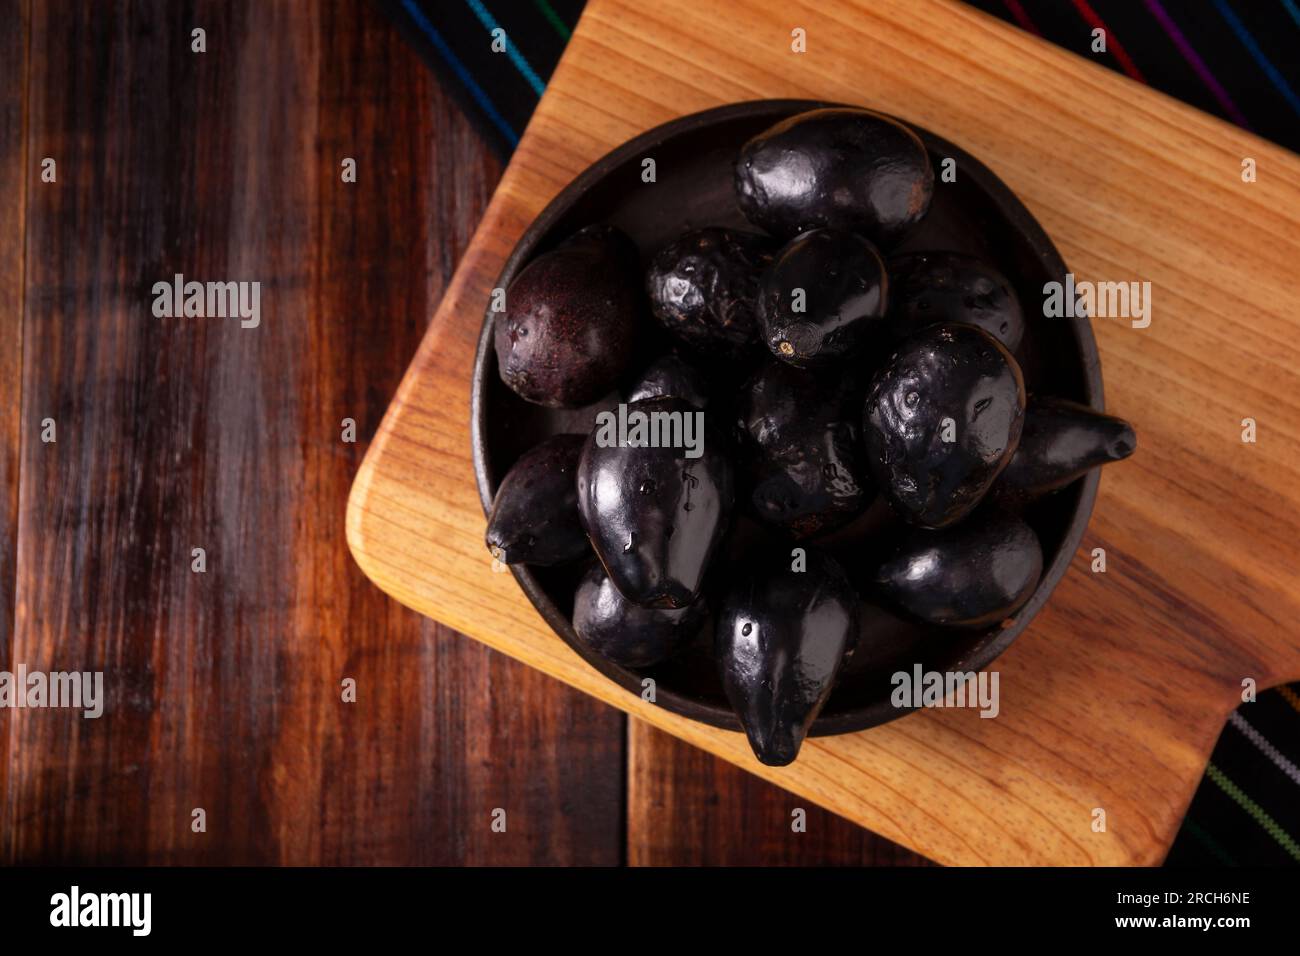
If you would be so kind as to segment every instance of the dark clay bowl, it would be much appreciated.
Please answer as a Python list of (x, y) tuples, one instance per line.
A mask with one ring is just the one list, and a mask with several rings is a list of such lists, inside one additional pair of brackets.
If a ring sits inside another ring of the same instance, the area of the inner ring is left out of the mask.
[[(831, 104), (804, 100), (771, 100), (734, 104), (680, 118), (629, 140), (586, 170), (547, 206), (514, 248), (496, 285), (505, 288), (527, 262), (588, 223), (610, 222), (635, 240), (644, 265), (658, 249), (688, 228), (719, 225), (750, 229), (734, 204), (731, 163), (744, 141), (788, 115)], [(956, 183), (937, 182), (932, 208), (922, 226), (896, 250), (949, 249), (981, 256), (1007, 274), (1026, 308), (1027, 330), (1019, 353), (1028, 391), (1069, 398), (1103, 410), (1102, 381), (1095, 343), (1088, 320), (1044, 319), (1037, 313), (1045, 282), (1062, 280), (1067, 268), (1046, 233), (1008, 188), (985, 166), (955, 145), (912, 125), (926, 144), (938, 173), (942, 158), (956, 159)], [(898, 670), (971, 671), (987, 667), (1029, 624), (1064, 575), (1083, 536), (1095, 498), (1098, 476), (1096, 470), (1070, 488), (1046, 499), (1024, 514), (1043, 544), (1045, 570), (1037, 590), (1009, 626), (980, 631), (946, 630), (906, 621), (864, 603), (863, 626), (873, 637), (852, 656), (812, 731), (813, 736), (851, 732), (881, 724), (908, 712), (892, 705), (890, 676)], [(643, 671), (625, 670), (585, 650), (570, 624), (573, 593), (583, 568), (515, 568), (511, 570), (529, 598), (552, 628), (592, 666), (631, 693), (642, 694), (644, 677), (654, 678), (656, 704), (687, 717), (731, 730), (741, 729), (725, 699), (706, 635), (677, 659)], [(615, 406), (617, 394), (584, 410), (548, 409), (526, 403), (500, 382), (493, 345), (493, 313), (487, 310), (473, 371), (472, 438), (476, 477), (485, 513), (489, 508), (499, 481), (519, 455), (549, 435), (563, 432), (588, 433), (596, 410)], [(642, 159), (655, 159), (657, 182), (642, 182)], [(743, 549), (745, 528), (736, 529), (737, 549)]]

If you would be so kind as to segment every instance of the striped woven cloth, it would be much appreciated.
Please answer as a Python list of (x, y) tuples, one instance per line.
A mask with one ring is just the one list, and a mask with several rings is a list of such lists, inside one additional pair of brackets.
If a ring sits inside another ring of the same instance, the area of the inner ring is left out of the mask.
[[(1075, 53), (1097, 59), (1113, 69), (1299, 152), (1300, 146), (1300, 0), (971, 0), (973, 5)], [(380, 0), (383, 8), (459, 99), (461, 106), (504, 158), (514, 148), (581, 13), (582, 0)], [(1241, 706), (1225, 727), (1167, 860), (1167, 865), (1300, 865), (1300, 683), (1263, 692), (1257, 701)], [(499, 29), (507, 35), (507, 68), (491, 44)], [(1093, 30), (1106, 30), (1106, 53), (1093, 54)]]

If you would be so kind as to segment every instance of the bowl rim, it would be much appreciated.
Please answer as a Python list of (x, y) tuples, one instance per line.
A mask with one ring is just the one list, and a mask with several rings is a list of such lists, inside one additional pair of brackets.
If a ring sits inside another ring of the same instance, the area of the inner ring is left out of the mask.
[[(773, 123), (796, 113), (821, 108), (871, 108), (820, 100), (792, 98), (751, 100), (722, 105), (673, 119), (627, 140), (587, 167), (548, 203), (519, 238), (503, 265), (494, 287), (505, 288), (551, 230), (589, 188), (615, 168), (663, 141), (725, 121), (771, 114)], [(1079, 483), (1078, 500), (1061, 545), (1029, 600), (1017, 613), (1014, 624), (998, 633), (962, 665), (966, 671), (983, 671), (1009, 647), (1044, 607), (1074, 559), (1090, 521), (1100, 480), (1099, 469), (1093, 469)], [(963, 176), (972, 176), (1008, 223), (1024, 237), (1050, 275), (1066, 275), (1066, 263), (1042, 226), (1006, 184), (979, 160), (951, 142), (907, 120), (895, 118), (917, 134), (930, 152), (954, 158)], [(490, 514), (498, 477), (490, 470), (487, 451), (486, 390), (495, 316), (488, 302), (471, 373), (471, 441), (475, 479), (485, 516)], [(588, 650), (577, 637), (570, 620), (559, 611), (528, 566), (515, 565), (510, 570), (532, 604), (555, 633), (597, 671), (631, 694), (643, 695), (643, 677)], [(906, 715), (913, 708), (898, 708), (887, 699), (816, 718), (808, 736), (824, 736), (862, 731)], [(654, 703), (680, 715), (720, 728), (742, 732), (741, 724), (729, 708), (655, 686)], [(1071, 333), (1082, 358), (1085, 404), (1097, 411), (1105, 411), (1099, 355), (1089, 319), (1070, 322)]]

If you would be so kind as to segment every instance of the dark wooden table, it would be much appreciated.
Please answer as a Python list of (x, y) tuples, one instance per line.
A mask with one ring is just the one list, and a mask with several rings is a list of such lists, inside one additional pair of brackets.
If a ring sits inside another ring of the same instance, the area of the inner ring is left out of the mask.
[[(394, 604), (361, 576), (345, 546), (342, 515), (352, 476), (502, 169), (432, 76), (378, 12), (362, 2), (60, 2), (0, 0), (0, 394), (7, 411), (0, 419), (0, 670), (103, 670), (107, 713), (93, 721), (64, 710), (0, 710), (0, 863), (240, 864), (605, 864), (914, 863), (920, 858), (810, 805), (805, 833), (791, 832), (797, 799)], [(260, 281), (262, 325), (251, 330), (228, 318), (155, 318), (151, 286), (177, 273), (202, 281)], [(356, 159), (357, 182), (342, 183), (343, 159)], [(205, 30), (206, 53), (191, 51), (192, 29)], [(341, 701), (344, 679), (356, 680), (356, 703)], [(494, 809), (507, 809), (506, 833), (491, 828)], [(192, 571), (193, 548), (205, 549), (206, 572)], [(43, 420), (54, 419), (57, 442), (42, 442)], [(45, 158), (55, 160), (56, 182), (41, 181)], [(343, 441), (344, 419), (355, 420), (357, 442)], [(193, 831), (194, 809), (205, 810), (206, 832)]]

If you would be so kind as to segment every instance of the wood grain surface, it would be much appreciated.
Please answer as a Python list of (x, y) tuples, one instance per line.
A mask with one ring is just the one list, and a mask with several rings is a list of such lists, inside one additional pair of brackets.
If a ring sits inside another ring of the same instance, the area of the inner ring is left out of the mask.
[[(1296, 156), (959, 5), (939, 0), (768, 4), (696, 0), (592, 0), (360, 470), (348, 511), (348, 541), (365, 572), (400, 601), (942, 863), (1154, 864), (1163, 858), (1221, 727), (1248, 677), (1263, 687), (1300, 676), (1300, 594), (1294, 581), (1300, 526), (1300, 320), (1290, 305), (1300, 260), (1300, 161)], [(1110, 410), (1136, 423), (1140, 450), (1104, 475), (1090, 534), (1051, 604), (999, 663), (1002, 715), (986, 721), (969, 711), (931, 711), (865, 733), (811, 742), (792, 769), (761, 768), (739, 736), (686, 721), (627, 694), (597, 675), (548, 630), (509, 576), (491, 574), (482, 545), (483, 520), (471, 471), (467, 416), (470, 362), (489, 290), (514, 242), (550, 198), (587, 165), (618, 143), (670, 118), (727, 102), (765, 97), (808, 97), (857, 102), (904, 116), (971, 150), (1004, 179), (1039, 218), (1081, 280), (1152, 282), (1153, 323), (1141, 330), (1120, 319), (1095, 321)], [(1099, 546), (1108, 552), (1107, 573), (1091, 574), (1089, 554)], [(807, 54), (791, 52), (792, 28), (807, 30)], [(1258, 421), (1258, 443), (1241, 442), (1245, 417)], [(1242, 159), (1257, 161), (1258, 182), (1242, 182)]]
[[(0, 156), (0, 282), (6, 343), (0, 351), (0, 404), (14, 405), (22, 381), (23, 416), (5, 414), (0, 457), (8, 493), (21, 496), (17, 531), (0, 501), (0, 588), (17, 587), (17, 617), (3, 613), (0, 668), (104, 670), (108, 705), (98, 721), (55, 710), (0, 710), (0, 860), (9, 863), (617, 863), (623, 856), (624, 718), (595, 701), (396, 605), (361, 576), (344, 545), (344, 500), (365, 445), (342, 442), (342, 419), (353, 418), (361, 441), (372, 434), (500, 172), (498, 163), (388, 23), (363, 3), (31, 3), (31, 81), (24, 96), (27, 3), (0, 3)], [(150, 286), (178, 271), (190, 278), (261, 281), (263, 320), (256, 330), (221, 319), (155, 319)], [(57, 184), (39, 182), (40, 158), (57, 158)], [(207, 54), (189, 51), (191, 27), (207, 29)], [(357, 159), (357, 183), (340, 182), (341, 158)], [(191, 548), (206, 548), (207, 573), (191, 572)], [(342, 678), (357, 680), (357, 703), (341, 703)], [(43, 418), (56, 419), (57, 443), (38, 440)], [(508, 809), (506, 835), (490, 830), (495, 807)], [(192, 809), (206, 810), (206, 833), (191, 831)]]
[(635, 866), (779, 866), (802, 865), (841, 866), (928, 866), (926, 859), (847, 821), (640, 720), (630, 718), (628, 742), (628, 864)]
[[(25, 254), (26, 187), (25, 148), (28, 12), (26, 0), (0, 0), (0, 123), (0, 208), (0, 332), (6, 344), (0, 350), (0, 488), (4, 491), (0, 501), (0, 669), (11, 660), (7, 652), (13, 646), (16, 572), (23, 365), (22, 352)], [(10, 779), (8, 717), (0, 710), (0, 794), (6, 793)], [(0, 852), (6, 839), (0, 833)]]

